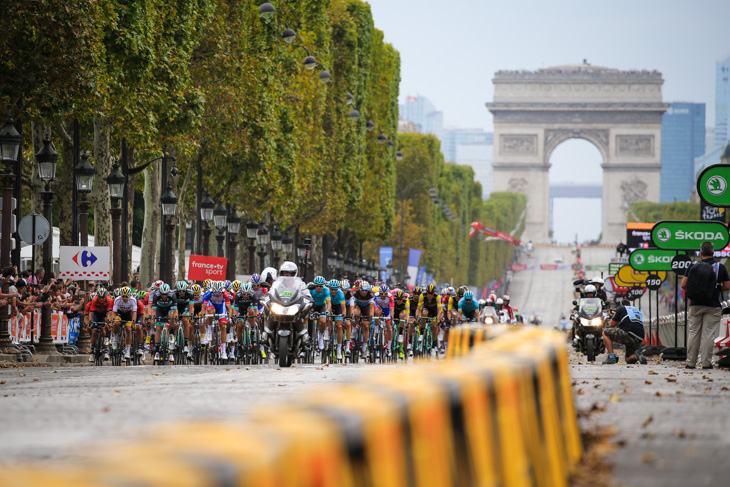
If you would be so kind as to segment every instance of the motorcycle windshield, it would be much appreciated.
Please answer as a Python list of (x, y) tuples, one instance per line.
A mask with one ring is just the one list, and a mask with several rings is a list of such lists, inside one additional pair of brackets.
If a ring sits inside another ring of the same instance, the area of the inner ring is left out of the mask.
[(584, 318), (590, 319), (595, 317), (600, 316), (602, 310), (602, 306), (601, 302), (599, 298), (584, 298), (580, 300), (579, 307), (579, 317)]
[(273, 284), (269, 292), (271, 296), (272, 301), (283, 306), (288, 306), (297, 302), (301, 298), (302, 288), (301, 281), (295, 277), (279, 277)]

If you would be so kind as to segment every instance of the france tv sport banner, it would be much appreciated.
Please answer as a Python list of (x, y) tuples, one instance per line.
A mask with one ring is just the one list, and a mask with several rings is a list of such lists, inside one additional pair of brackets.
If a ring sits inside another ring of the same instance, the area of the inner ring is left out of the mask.
[(205, 279), (218, 280), (226, 280), (227, 257), (212, 257), (196, 255), (191, 254), (189, 259), (188, 272), (188, 279), (196, 281), (204, 281)]
[(418, 249), (414, 249), (410, 248), (409, 251), (408, 267), (407, 270), (409, 276), (408, 285), (415, 285), (422, 252), (422, 250)]
[(75, 280), (108, 280), (110, 277), (110, 247), (102, 246), (87, 247), (75, 246), (60, 246), (59, 251), (59, 278), (71, 278)]
[[(393, 257), (393, 247), (380, 247), (379, 257), (380, 261), (380, 267), (388, 267), (392, 261)], [(382, 281), (386, 281), (390, 277), (388, 271), (381, 271), (381, 277), (380, 275)]]

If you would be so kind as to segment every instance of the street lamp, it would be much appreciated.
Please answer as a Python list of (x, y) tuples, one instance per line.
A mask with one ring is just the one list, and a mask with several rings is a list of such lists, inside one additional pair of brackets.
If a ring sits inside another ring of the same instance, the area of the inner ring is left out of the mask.
[(259, 8), (259, 13), (262, 20), (267, 20), (271, 19), (274, 15), (276, 10), (274, 6), (270, 3), (263, 3)]
[(285, 233), (282, 238), (282, 250), (284, 254), (289, 255), (292, 253), (293, 249), (293, 240), (289, 234), (290, 233)]
[(379, 136), (378, 134), (377, 140), (378, 144), (383, 145), (388, 141), (388, 140), (387, 136), (382, 133)]
[[(87, 196), (92, 190), (95, 171), (93, 166), (89, 161), (88, 153), (84, 152), (81, 156), (79, 163), (74, 167), (74, 174), (76, 191), (80, 194), (81, 198), (78, 203), (79, 211), (79, 244), (84, 247), (88, 246), (88, 211), (91, 205), (87, 200)], [(90, 344), (90, 339), (87, 326), (83, 326), (77, 343), (80, 353), (88, 353)], [(82, 303), (85, 307), (86, 302)]]
[(272, 252), (276, 258), (272, 258), (272, 263), (274, 267), (278, 267), (279, 262), (279, 252), (281, 251), (283, 244), (283, 239), (281, 231), (275, 226), (271, 233), (270, 239), (270, 243)]
[(219, 202), (213, 211), (213, 217), (214, 225), (218, 230), (218, 234), (216, 235), (217, 245), (217, 257), (224, 257), (224, 251), (223, 244), (225, 237), (223, 233), (227, 223), (227, 211), (225, 207)]
[(163, 217), (168, 217), (165, 222), (165, 264), (160, 273), (162, 280), (169, 283), (172, 282), (173, 254), (173, 234), (175, 227), (173, 220), (176, 213), (178, 200), (176, 196), (173, 192), (171, 187), (168, 183), (167, 190), (160, 199)]
[[(2, 215), (10, 215), (12, 211), (12, 201), (15, 178), (14, 169), (19, 156), (22, 139), (19, 133), (15, 128), (12, 118), (8, 117), (0, 133), (0, 161), (6, 166), (1, 176), (2, 182)], [(11, 257), (11, 218), (7, 217), (2, 219), (0, 235), (0, 267), (4, 268), (10, 265)], [(7, 353), (18, 353), (11, 340), (8, 323), (9, 319), (9, 306), (0, 306), (0, 351)], [(9, 284), (2, 283), (2, 294), (9, 294)]]
[(360, 114), (358, 110), (354, 109), (350, 111), (348, 115), (351, 120), (356, 121), (360, 118)]
[(369, 120), (366, 123), (366, 130), (367, 132), (371, 132), (375, 127), (375, 123)]
[(319, 78), (322, 83), (327, 84), (331, 80), (331, 76), (329, 72), (325, 70), (324, 70), (319, 73)]
[(266, 266), (266, 262), (265, 258), (268, 252), (267, 249), (270, 239), (269, 233), (266, 225), (262, 222), (259, 226), (257, 233), (256, 240), (259, 245), (259, 249), (258, 253), (260, 260), (260, 265), (263, 270)]
[(113, 284), (117, 285), (122, 282), (121, 275), (121, 259), (122, 255), (121, 240), (121, 219), (122, 209), (120, 203), (123, 197), (126, 180), (127, 179), (121, 171), (118, 163), (114, 163), (112, 171), (106, 179), (109, 188), (110, 198), (112, 202), (111, 212), (112, 222), (113, 269), (112, 280)]
[(330, 270), (334, 269), (336, 267), (337, 261), (337, 255), (334, 251), (327, 256), (327, 265)]
[(248, 248), (249, 252), (249, 274), (253, 274), (255, 271), (255, 260), (256, 238), (259, 225), (258, 222), (250, 220), (246, 224), (246, 229), (247, 237), (249, 240), (249, 244)]
[(207, 191), (200, 204), (201, 212), (201, 219), (204, 225), (202, 225), (203, 249), (203, 254), (207, 256), (210, 252), (209, 240), (212, 230), (210, 227), (210, 223), (214, 218), (213, 214), (214, 212), (215, 204)]
[(344, 271), (343, 267), (344, 263), (344, 258), (342, 254), (337, 254), (336, 260), (336, 264), (335, 265), (337, 270), (342, 270)]
[(303, 62), (304, 67), (309, 70), (313, 70), (317, 65), (318, 64), (316, 60), (313, 56), (309, 55), (307, 56), (306, 56)]
[(227, 271), (227, 279), (232, 281), (236, 279), (237, 246), (238, 244), (238, 234), (240, 230), (240, 226), (241, 220), (236, 209), (232, 207), (232, 213), (227, 222), (229, 237), (228, 262)]
[[(40, 179), (45, 182), (45, 189), (41, 194), (43, 202), (43, 215), (52, 227), (53, 218), (52, 203), (54, 194), (51, 190), (50, 184), (55, 178), (58, 155), (49, 137), (47, 135), (43, 141), (43, 147), (35, 156), (38, 163), (38, 170)], [(51, 297), (49, 293), (40, 299), (43, 303), (41, 314), (41, 334), (38, 349), (39, 353), (57, 354), (51, 331)], [(53, 243), (52, 232), (43, 244), (43, 265), (46, 270), (46, 276), (44, 284), (49, 282), (49, 278), (53, 273)]]

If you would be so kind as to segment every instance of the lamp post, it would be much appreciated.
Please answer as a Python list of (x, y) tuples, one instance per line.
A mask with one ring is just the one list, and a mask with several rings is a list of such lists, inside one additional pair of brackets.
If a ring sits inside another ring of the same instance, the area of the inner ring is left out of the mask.
[(202, 224), (201, 222), (202, 238), (202, 254), (208, 256), (210, 253), (210, 235), (212, 231), (210, 224), (214, 217), (215, 204), (207, 191), (200, 204), (201, 216)]
[(262, 270), (266, 267), (266, 257), (268, 253), (267, 248), (269, 244), (270, 238), (268, 230), (264, 223), (261, 223), (258, 229), (256, 239), (260, 249), (258, 253), (260, 260), (260, 264)]
[(279, 265), (279, 253), (282, 248), (282, 243), (283, 239), (281, 231), (275, 226), (271, 233), (270, 242), (270, 246), (273, 254), (272, 259), (272, 266), (278, 269)]
[(231, 281), (235, 280), (237, 272), (236, 266), (237, 258), (238, 232), (239, 234), (241, 220), (236, 209), (232, 208), (232, 213), (227, 222), (227, 228), (229, 236), (228, 262), (227, 271), (227, 279)]
[(120, 205), (124, 193), (126, 178), (120, 169), (119, 164), (115, 162), (111, 172), (106, 179), (109, 189), (110, 198), (112, 203), (111, 207), (112, 225), (113, 265), (112, 281), (114, 285), (119, 285), (122, 280), (122, 270), (121, 221), (122, 209)]
[[(90, 164), (88, 154), (84, 152), (74, 171), (76, 192), (80, 194), (81, 198), (78, 204), (79, 210), (79, 222), (80, 232), (79, 241), (81, 246), (88, 247), (88, 211), (91, 205), (86, 198), (92, 190), (95, 172), (94, 167)], [(77, 343), (80, 353), (84, 354), (90, 352), (90, 337), (88, 328), (83, 324)], [(85, 294), (83, 304), (84, 310), (89, 296)], [(84, 282), (84, 291), (86, 291), (86, 279)]]
[(225, 207), (219, 202), (213, 211), (213, 215), (214, 225), (218, 230), (218, 234), (216, 235), (217, 245), (217, 257), (224, 257), (224, 249), (223, 244), (225, 239), (224, 232), (227, 222), (227, 211)]
[[(12, 118), (8, 117), (0, 133), (0, 159), (5, 169), (0, 177), (2, 182), (2, 215), (10, 215), (12, 211), (12, 201), (15, 177), (14, 168), (19, 157), (21, 144), (21, 136), (15, 128)], [(11, 257), (11, 218), (2, 218), (0, 241), (0, 268), (4, 268), (10, 265)], [(0, 350), (6, 353), (18, 353), (17, 349), (13, 344), (10, 336), (8, 323), (9, 319), (8, 306), (0, 306)], [(2, 281), (2, 293), (9, 293), (9, 284)]]
[(162, 210), (163, 218), (166, 217), (165, 226), (165, 263), (164, 270), (161, 268), (161, 274), (162, 280), (168, 283), (172, 282), (173, 278), (173, 234), (175, 229), (174, 218), (177, 207), (177, 198), (169, 184), (167, 190), (160, 199)]
[[(49, 137), (45, 137), (41, 150), (35, 156), (38, 163), (39, 178), (45, 182), (45, 189), (41, 194), (43, 202), (43, 215), (52, 227), (52, 207), (53, 193), (50, 184), (55, 178), (58, 156)], [(42, 296), (41, 327), (41, 334), (39, 342), (38, 352), (53, 355), (58, 354), (51, 333), (51, 300), (50, 291)], [(53, 241), (51, 232), (48, 238), (43, 244), (43, 265), (46, 270), (44, 284), (48, 284), (53, 271)]]
[(300, 243), (296, 247), (296, 253), (298, 264), (301, 270), (301, 275), (304, 276), (305, 270), (305, 258), (307, 254), (307, 250), (302, 240)]
[(259, 225), (257, 221), (247, 221), (246, 226), (247, 237), (249, 240), (248, 250), (249, 252), (249, 275), (255, 273), (255, 259), (256, 243), (257, 233)]
[(293, 250), (293, 240), (289, 233), (288, 232), (283, 234), (282, 241), (282, 251), (285, 256), (289, 256), (292, 254)]

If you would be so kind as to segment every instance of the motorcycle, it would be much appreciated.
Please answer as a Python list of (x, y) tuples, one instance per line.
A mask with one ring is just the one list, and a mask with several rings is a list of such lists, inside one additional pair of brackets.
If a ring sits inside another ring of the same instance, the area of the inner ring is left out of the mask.
[(578, 306), (578, 310), (571, 315), (574, 333), (573, 344), (577, 350), (586, 355), (588, 362), (594, 362), (596, 356), (605, 350), (605, 346), (602, 339), (602, 332), (608, 317), (603, 312), (603, 307), (600, 298), (581, 298), (579, 302), (573, 300), (573, 304)]
[(302, 338), (306, 333), (305, 322), (310, 309), (313, 304), (312, 298), (305, 285), (298, 277), (280, 277), (273, 284), (270, 290), (263, 298), (263, 304), (267, 313), (268, 327), (275, 332), (269, 339), (270, 347), (278, 358), (279, 367), (291, 367), (294, 358), (298, 356), (302, 343)]
[(491, 306), (486, 306), (482, 310), (480, 314), (480, 321), (488, 325), (494, 324), (498, 322), (497, 311)]

